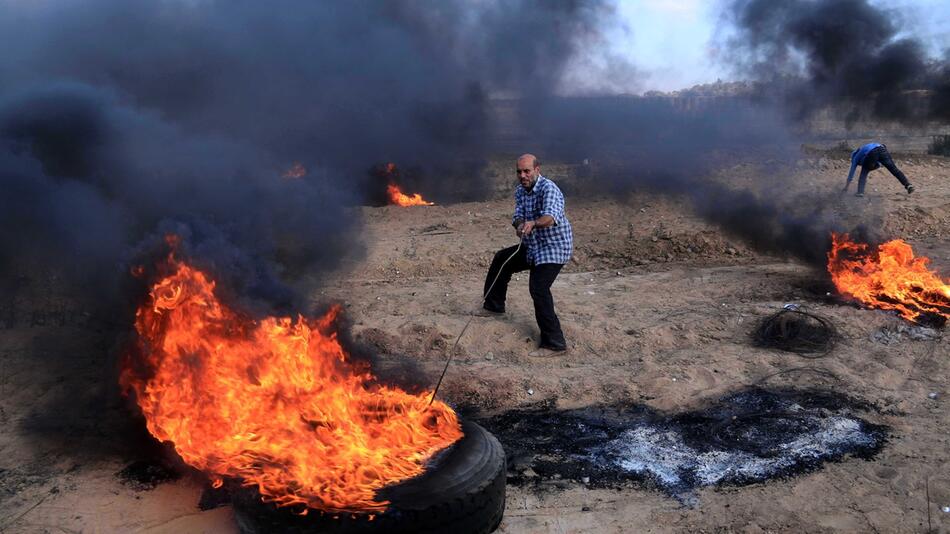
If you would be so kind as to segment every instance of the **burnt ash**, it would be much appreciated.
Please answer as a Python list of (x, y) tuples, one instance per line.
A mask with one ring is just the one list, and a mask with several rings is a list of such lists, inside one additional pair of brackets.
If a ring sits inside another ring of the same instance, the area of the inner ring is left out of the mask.
[(941, 329), (945, 327), (947, 323), (947, 319), (938, 313), (932, 312), (923, 312), (915, 322), (922, 327), (927, 327), (937, 329)]
[(498, 437), (508, 454), (508, 483), (540, 489), (581, 483), (594, 488), (618, 488), (628, 486), (656, 489), (690, 505), (694, 500), (693, 491), (707, 485), (741, 486), (772, 479), (790, 477), (817, 469), (827, 462), (839, 461), (848, 456), (871, 460), (887, 441), (888, 429), (857, 417), (854, 413), (871, 409), (867, 403), (829, 391), (751, 388), (721, 398), (704, 408), (677, 414), (666, 414), (638, 404), (590, 407), (576, 410), (557, 410), (550, 404), (506, 412), (479, 422)]
[(198, 506), (199, 510), (205, 511), (217, 508), (230, 505), (232, 500), (232, 496), (230, 488), (224, 486), (217, 488), (208, 483), (203, 489), (199, 499)]
[(115, 474), (124, 484), (138, 491), (155, 489), (158, 485), (180, 479), (182, 476), (182, 472), (174, 467), (157, 460), (136, 460)]

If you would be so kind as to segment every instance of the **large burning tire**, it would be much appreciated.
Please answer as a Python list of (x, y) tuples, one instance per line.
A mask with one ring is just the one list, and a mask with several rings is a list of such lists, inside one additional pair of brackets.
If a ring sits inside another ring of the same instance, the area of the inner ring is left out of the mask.
[(374, 516), (346, 513), (330, 514), (312, 513), (302, 516), (262, 501), (256, 490), (246, 488), (233, 494), (234, 513), (240, 530), (244, 534), (285, 533), (332, 533), (336, 534), (393, 533), (429, 533), (480, 534), (493, 532), (501, 521), (505, 506), (506, 459), (502, 446), (495, 437), (474, 422), (462, 421), (464, 437), (437, 456), (422, 475), (405, 482), (380, 490), (378, 497), (391, 503), (385, 512)]

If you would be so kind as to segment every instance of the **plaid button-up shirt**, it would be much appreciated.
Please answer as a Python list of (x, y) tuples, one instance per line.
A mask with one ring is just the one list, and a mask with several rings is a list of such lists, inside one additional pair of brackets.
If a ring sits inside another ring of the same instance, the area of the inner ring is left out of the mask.
[(563, 194), (554, 182), (540, 175), (530, 192), (520, 185), (516, 187), (513, 224), (517, 221), (532, 221), (549, 214), (555, 221), (555, 225), (544, 228), (535, 228), (524, 240), (527, 250), (528, 262), (533, 265), (552, 263), (565, 264), (570, 260), (573, 246), (572, 228), (564, 212), (565, 203)]

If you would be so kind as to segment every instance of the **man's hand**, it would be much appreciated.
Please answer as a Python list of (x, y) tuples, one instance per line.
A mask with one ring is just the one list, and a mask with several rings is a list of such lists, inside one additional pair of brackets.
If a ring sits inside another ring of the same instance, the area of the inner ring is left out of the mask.
[(520, 233), (519, 237), (529, 236), (533, 229), (536, 225), (536, 221), (526, 221), (520, 228)]

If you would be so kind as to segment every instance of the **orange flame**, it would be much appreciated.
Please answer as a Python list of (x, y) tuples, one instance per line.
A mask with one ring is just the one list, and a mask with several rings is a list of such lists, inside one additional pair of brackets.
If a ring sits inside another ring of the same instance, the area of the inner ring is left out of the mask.
[(926, 317), (942, 323), (950, 318), (950, 284), (935, 273), (926, 268), (930, 260), (925, 257), (915, 257), (910, 245), (899, 239), (880, 244), (875, 252), (871, 250), (868, 244), (852, 242), (847, 235), (832, 234), (832, 248), (828, 254), (828, 270), (837, 289), (842, 293), (851, 296), (872, 307), (895, 311), (908, 320), (917, 322)]
[(400, 175), (400, 171), (395, 163), (390, 162), (386, 164), (382, 174), (386, 177), (389, 182), (387, 188), (390, 204), (406, 207), (411, 206), (430, 206), (435, 204), (426, 200), (420, 194), (406, 195), (401, 190), (395, 183)]
[(318, 319), (276, 317), (254, 320), (223, 305), (214, 294), (215, 282), (201, 272), (169, 255), (166, 276), (152, 286), (149, 299), (136, 312), (140, 365), (128, 358), (120, 379), (125, 390), (134, 392), (150, 432), (159, 440), (172, 442), (179, 455), (189, 464), (207, 472), (218, 486), (222, 477), (240, 478), (246, 486), (256, 486), (264, 499), (282, 506), (301, 505), (325, 511), (384, 510), (388, 502), (375, 499), (378, 489), (423, 473), (426, 460), (461, 437), (461, 428), (455, 413), (441, 401), (429, 405), (429, 393), (413, 394), (377, 383), (367, 368), (349, 360), (332, 327), (339, 311), (338, 307)]
[(434, 202), (430, 202), (423, 199), (420, 194), (417, 193), (410, 196), (402, 193), (398, 186), (390, 183), (387, 188), (387, 192), (389, 196), (391, 204), (405, 207), (408, 206), (429, 206), (434, 205)]

